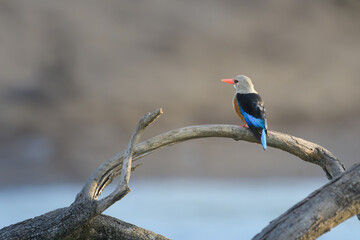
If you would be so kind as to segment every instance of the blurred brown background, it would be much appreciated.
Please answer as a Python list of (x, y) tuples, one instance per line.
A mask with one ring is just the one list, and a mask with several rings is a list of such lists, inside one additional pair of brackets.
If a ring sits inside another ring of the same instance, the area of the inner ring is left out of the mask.
[[(183, 0), (122, 1), (68, 0), (0, 0), (0, 181), (2, 185), (13, 183), (38, 183), (62, 181), (84, 181), (99, 164), (126, 148), (127, 142), (139, 118), (146, 112), (162, 107), (165, 113), (144, 135), (143, 140), (167, 130), (191, 125), (215, 123), (241, 124), (233, 111), (231, 102), (234, 90), (230, 85), (220, 82), (220, 78), (231, 78), (238, 74), (245, 74), (251, 78), (266, 104), (269, 129), (287, 133), (315, 142), (329, 149), (349, 167), (359, 161), (360, 79), (360, 5), (355, 1), (324, 1), (247, 0), (243, 1), (225, 0)], [(219, 178), (299, 176), (325, 176), (320, 168), (302, 161), (284, 152), (271, 148), (264, 152), (259, 145), (225, 139), (201, 139), (173, 146), (142, 159), (143, 165), (133, 174), (134, 178), (157, 177), (214, 177)]]

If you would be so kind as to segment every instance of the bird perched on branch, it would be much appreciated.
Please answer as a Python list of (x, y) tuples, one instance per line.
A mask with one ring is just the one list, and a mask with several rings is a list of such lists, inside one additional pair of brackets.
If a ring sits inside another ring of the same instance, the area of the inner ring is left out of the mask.
[(233, 84), (236, 90), (233, 100), (233, 106), (237, 114), (244, 123), (243, 127), (248, 126), (257, 139), (261, 141), (262, 146), (264, 150), (267, 148), (266, 138), (267, 134), (267, 122), (265, 112), (264, 102), (255, 90), (252, 82), (250, 78), (246, 76), (242, 75), (238, 75), (233, 79), (222, 79), (222, 81), (228, 83)]

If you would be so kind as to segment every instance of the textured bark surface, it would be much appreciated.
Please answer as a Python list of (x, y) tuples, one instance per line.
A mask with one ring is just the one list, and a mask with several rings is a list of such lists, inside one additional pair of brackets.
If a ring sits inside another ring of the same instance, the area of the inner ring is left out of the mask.
[[(133, 162), (153, 152), (178, 143), (194, 139), (213, 137), (231, 138), (237, 141), (241, 140), (250, 142), (261, 143), (254, 136), (249, 129), (232, 125), (203, 125), (186, 127), (173, 130), (164, 133), (149, 139), (137, 145), (134, 153)], [(298, 157), (303, 160), (320, 166), (324, 171), (329, 180), (330, 179), (344, 172), (345, 168), (342, 162), (341, 162), (329, 151), (321, 146), (297, 137), (273, 131), (268, 131), (268, 136), (267, 140), (268, 146), (280, 149)], [(121, 152), (103, 164), (103, 167), (109, 169), (121, 169), (123, 158), (123, 152)], [(108, 177), (105, 174), (98, 182), (102, 182)]]
[(89, 240), (105, 240), (109, 239), (138, 240), (149, 240), (147, 239), (156, 240), (167, 240), (168, 238), (150, 231), (122, 221), (112, 217), (105, 215), (99, 215), (94, 218), (90, 221), (79, 228), (64, 238), (65, 240), (78, 239), (83, 239), (84, 235)]
[[(153, 232), (105, 215), (101, 215), (91, 218), (94, 214), (84, 212), (89, 208), (82, 206), (70, 206), (72, 207), (58, 209), (40, 216), (3, 228), (0, 232), (0, 240), (39, 239), (78, 239), (99, 240), (103, 239), (146, 240), (152, 239), (161, 240), (169, 239)], [(93, 209), (95, 213), (95, 207)]]
[[(222, 137), (259, 143), (248, 128), (230, 125), (209, 125), (193, 126), (172, 130), (159, 135), (137, 145), (141, 134), (145, 128), (162, 114), (162, 110), (158, 109), (141, 118), (130, 140), (128, 148), (105, 162), (92, 174), (72, 205), (66, 208), (59, 209), (45, 214), (4, 228), (0, 230), (0, 239), (109, 239), (113, 238), (120, 239), (167, 239), (162, 236), (152, 232), (101, 214), (104, 210), (123, 197), (130, 191), (128, 185), (131, 170), (138, 166), (132, 167), (132, 162), (162, 148), (193, 139), (212, 137)], [(278, 148), (296, 156), (303, 160), (321, 166), (330, 180), (346, 171), (344, 166), (334, 155), (324, 148), (311, 142), (282, 133), (268, 131), (268, 146)], [(319, 233), (323, 232), (347, 218), (349, 214), (340, 219), (330, 214), (309, 219), (306, 214), (300, 218), (308, 219), (315, 227), (304, 225), (310, 230), (314, 228)], [(331, 204), (331, 195), (325, 195), (321, 199), (326, 202), (326, 198), (330, 197), (330, 206), (332, 211), (339, 211), (344, 207), (350, 215), (357, 213), (358, 205), (354, 203), (352, 212), (347, 208), (351, 207), (351, 200), (347, 206)], [(282, 231), (293, 232), (289, 224), (284, 227), (275, 220), (267, 229), (265, 236), (272, 236), (271, 233), (279, 228)], [(119, 174), (120, 180), (115, 190), (107, 196), (99, 200), (98, 198), (102, 192)], [(344, 200), (348, 199), (347, 194), (353, 191), (354, 196), (359, 193), (354, 189), (359, 186), (354, 182), (346, 192), (342, 192), (338, 188), (343, 186), (337, 185), (331, 191), (339, 192)], [(289, 210), (288, 215), (293, 212), (311, 214), (305, 209), (301, 208), (307, 200), (304, 200)], [(313, 202), (314, 208), (318, 207), (323, 208), (324, 205), (316, 205), (321, 203)], [(256, 239), (279, 239), (277, 238), (261, 238), (258, 234)], [(318, 199), (320, 194), (314, 194), (314, 199)], [(278, 222), (287, 222), (290, 217)], [(338, 177), (331, 183), (336, 185)]]
[(34, 218), (28, 219), (22, 222), (17, 223), (4, 228), (0, 230), (0, 239), (62, 239), (66, 236), (71, 233), (84, 224), (90, 220), (95, 214), (96, 205), (92, 201), (88, 202), (84, 202), (80, 204), (75, 203), (68, 207), (55, 210)]
[[(278, 218), (272, 222), (257, 235), (252, 240), (284, 240), (295, 239), (308, 240), (315, 239), (347, 219), (355, 215), (360, 213), (360, 164), (357, 164), (345, 173), (337, 177), (321, 188), (315, 191), (302, 201), (298, 203)], [(355, 235), (353, 239), (357, 239)]]
[[(0, 239), (62, 239), (66, 238), (71, 239), (108, 239), (114, 236), (121, 236), (121, 239), (131, 239), (138, 240), (159, 238), (161, 236), (144, 229), (128, 224), (116, 224), (112, 218), (103, 216), (98, 219), (96, 217), (118, 200), (125, 196), (130, 190), (128, 186), (132, 166), (132, 158), (135, 146), (137, 144), (144, 129), (162, 114), (162, 109), (158, 109), (153, 112), (146, 114), (141, 118), (129, 142), (128, 148), (126, 149), (123, 160), (123, 166), (120, 172), (115, 172), (111, 169), (105, 169), (100, 166), (92, 175), (76, 198), (74, 203), (69, 207), (56, 210), (28, 220), (15, 224), (11, 225), (0, 230)], [(106, 179), (109, 184), (116, 176), (121, 175), (120, 180), (114, 191), (107, 196), (100, 200), (97, 199), (101, 193), (92, 186), (98, 185), (97, 176), (102, 176), (104, 173), (109, 174)], [(108, 236), (110, 230), (112, 235)]]

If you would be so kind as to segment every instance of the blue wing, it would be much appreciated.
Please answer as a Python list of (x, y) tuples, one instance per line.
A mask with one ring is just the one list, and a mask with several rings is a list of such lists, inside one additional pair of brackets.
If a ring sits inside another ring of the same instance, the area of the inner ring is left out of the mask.
[(242, 110), (244, 109), (240, 108), (241, 112), (243, 115), (245, 119), (247, 124), (256, 127), (265, 129), (266, 128), (265, 125), (265, 121), (267, 120), (263, 119), (256, 118), (252, 116), (244, 111)]
[[(266, 132), (267, 126), (266, 128), (267, 122), (266, 124), (266, 119), (262, 119), (256, 118), (248, 114), (241, 109), (243, 108), (240, 108), (241, 112), (242, 113), (247, 124), (254, 134), (255, 136), (259, 138), (260, 136), (261, 143), (264, 150), (267, 148), (266, 137)], [(262, 130), (260, 135), (258, 130), (259, 128)], [(253, 127), (255, 128), (253, 131)]]
[(266, 138), (267, 132), (267, 123), (265, 114), (265, 110), (263, 102), (261, 98), (258, 94), (253, 93), (247, 94), (241, 94), (237, 93), (236, 97), (240, 110), (245, 120), (251, 131), (252, 131), (256, 138), (260, 139), (264, 150), (267, 148)]

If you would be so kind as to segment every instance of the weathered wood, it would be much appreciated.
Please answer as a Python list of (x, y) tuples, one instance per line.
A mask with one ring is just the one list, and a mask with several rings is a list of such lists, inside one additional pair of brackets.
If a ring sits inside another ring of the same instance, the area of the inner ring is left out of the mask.
[[(360, 164), (357, 164), (348, 171), (337, 177), (319, 189), (310, 194), (307, 198), (298, 203), (271, 223), (252, 239), (254, 240), (293, 240), (297, 239), (306, 240), (310, 240), (315, 239), (347, 219), (355, 215), (360, 213)], [(354, 235), (354, 239), (358, 238)]]
[(82, 206), (80, 207), (71, 207), (59, 209), (31, 219), (11, 225), (0, 230), (0, 240), (40, 239), (51, 240), (55, 239), (64, 240), (80, 240), (84, 239), (91, 240), (105, 240), (109, 239), (128, 240), (166, 240), (167, 238), (153, 232), (105, 215), (100, 214), (92, 218), (90, 217), (94, 215), (95, 207), (93, 208), (94, 212), (91, 213), (83, 212), (90, 208)]
[[(162, 114), (161, 108), (150, 114), (146, 114), (140, 121), (129, 143), (127, 150), (118, 154), (101, 165), (91, 176), (70, 207), (56, 210), (35, 218), (0, 229), (0, 239), (78, 239), (84, 239), (84, 233), (87, 239), (101, 239), (100, 236), (104, 236), (108, 239), (112, 237), (106, 235), (110, 232), (116, 236), (122, 236), (122, 239), (167, 239), (162, 236), (129, 224), (120, 224), (110, 217), (100, 215), (105, 209), (123, 197), (129, 191), (128, 184), (132, 162), (162, 148), (193, 139), (212, 137), (222, 137), (260, 143), (247, 128), (230, 125), (209, 125), (193, 126), (172, 130), (154, 137), (135, 146), (143, 130), (152, 122)], [(318, 145), (299, 138), (276, 132), (268, 131), (268, 146), (277, 148), (288, 152), (305, 161), (321, 166), (328, 178), (334, 178), (345, 171), (344, 165), (332, 154), (324, 148)], [(109, 195), (101, 200), (97, 200), (102, 191), (121, 173), (121, 178), (117, 188)]]
[(87, 202), (83, 202), (80, 204), (75, 204), (75, 203), (68, 207), (55, 210), (34, 218), (29, 219), (6, 227), (0, 230), (0, 240), (41, 239), (63, 239), (66, 235), (70, 234), (80, 226), (88, 222), (91, 218), (95, 216), (96, 204), (92, 201)]
[[(162, 114), (162, 109), (158, 109), (152, 113), (147, 114), (141, 118), (129, 142), (127, 150), (125, 151), (123, 164), (121, 172), (120, 179), (119, 183), (113, 192), (106, 197), (102, 199), (97, 201), (97, 212), (101, 213), (113, 204), (122, 198), (130, 191), (129, 184), (132, 162), (132, 158), (134, 151), (135, 146), (139, 141), (141, 135), (147, 126), (149, 125)], [(112, 182), (117, 175), (118, 174), (114, 173), (108, 178), (108, 182)], [(96, 200), (97, 195), (95, 193), (95, 191), (90, 192), (85, 195), (90, 196), (94, 196)], [(103, 175), (107, 170), (104, 172), (100, 172), (99, 175)], [(91, 177), (88, 181), (92, 181)], [(100, 167), (100, 171), (102, 170)]]
[(103, 215), (102, 214), (95, 217), (90, 221), (79, 228), (64, 238), (64, 240), (84, 239), (85, 235), (87, 240), (106, 240), (110, 239), (125, 240), (168, 240), (168, 238), (150, 231), (122, 221), (117, 219), (110, 216)]
[[(74, 234), (84, 228), (84, 226), (90, 226), (91, 232), (98, 231), (95, 235), (107, 235), (105, 231), (109, 230), (116, 231), (110, 226), (114, 226), (112, 219), (102, 218), (102, 223), (108, 222), (108, 228), (103, 227), (99, 228), (99, 224), (92, 226), (90, 222), (97, 216), (114, 203), (126, 195), (129, 191), (128, 183), (130, 178), (132, 159), (135, 145), (137, 144), (144, 129), (162, 114), (162, 110), (158, 109), (153, 112), (146, 114), (141, 118), (129, 142), (128, 148), (125, 152), (124, 162), (119, 183), (115, 190), (105, 198), (98, 200), (93, 187), (97, 180), (96, 176), (101, 175), (105, 172), (110, 173), (106, 180), (111, 182), (119, 173), (110, 172), (100, 166), (89, 179), (82, 190), (77, 196), (74, 203), (71, 206), (53, 211), (31, 219), (15, 224), (11, 225), (0, 230), (0, 239), (63, 239), (67, 237), (74, 238)], [(128, 225), (128, 229), (122, 231), (118, 231), (119, 236), (128, 233), (128, 237), (135, 240), (151, 239), (158, 234), (153, 235), (149, 233), (143, 236), (143, 233), (151, 231)], [(88, 239), (88, 236), (79, 236), (79, 239)], [(110, 236), (105, 237), (109, 240)], [(139, 232), (134, 234), (135, 230)]]
[[(133, 162), (153, 152), (175, 144), (193, 139), (213, 137), (218, 137), (231, 138), (237, 141), (241, 140), (250, 142), (261, 143), (254, 136), (249, 129), (238, 126), (217, 124), (218, 125), (203, 125), (186, 127), (173, 130), (163, 133), (137, 145), (134, 153)], [(346, 170), (342, 162), (337, 159), (330, 151), (314, 143), (289, 135), (273, 131), (268, 131), (268, 146), (280, 149), (298, 157), (303, 160), (320, 166), (324, 171), (329, 180), (330, 179), (340, 174)], [(122, 165), (124, 151), (123, 151), (104, 163), (101, 167), (110, 170), (100, 177), (98, 186), (93, 186), (98, 194), (107, 186), (107, 180), (110, 174), (114, 172), (119, 172)]]
[[(110, 159), (96, 169), (90, 177), (84, 186), (81, 191), (77, 196), (76, 201), (91, 200), (96, 199), (100, 196), (99, 185), (102, 191), (107, 185), (111, 183), (114, 178), (120, 174), (122, 174), (121, 180), (118, 187), (123, 184), (128, 183), (130, 176), (131, 166), (133, 155), (135, 150), (134, 147), (138, 142), (143, 131), (148, 126), (154, 121), (163, 113), (161, 108), (154, 110), (154, 112), (145, 114), (140, 120), (129, 142), (129, 145), (126, 151), (122, 153), (121, 165), (124, 159), (124, 155), (129, 164), (126, 164), (125, 168), (116, 170), (109, 168), (106, 163), (110, 161)], [(101, 182), (98, 181), (101, 179)], [(120, 191), (119, 190), (114, 191)], [(112, 193), (115, 194), (115, 192)]]

